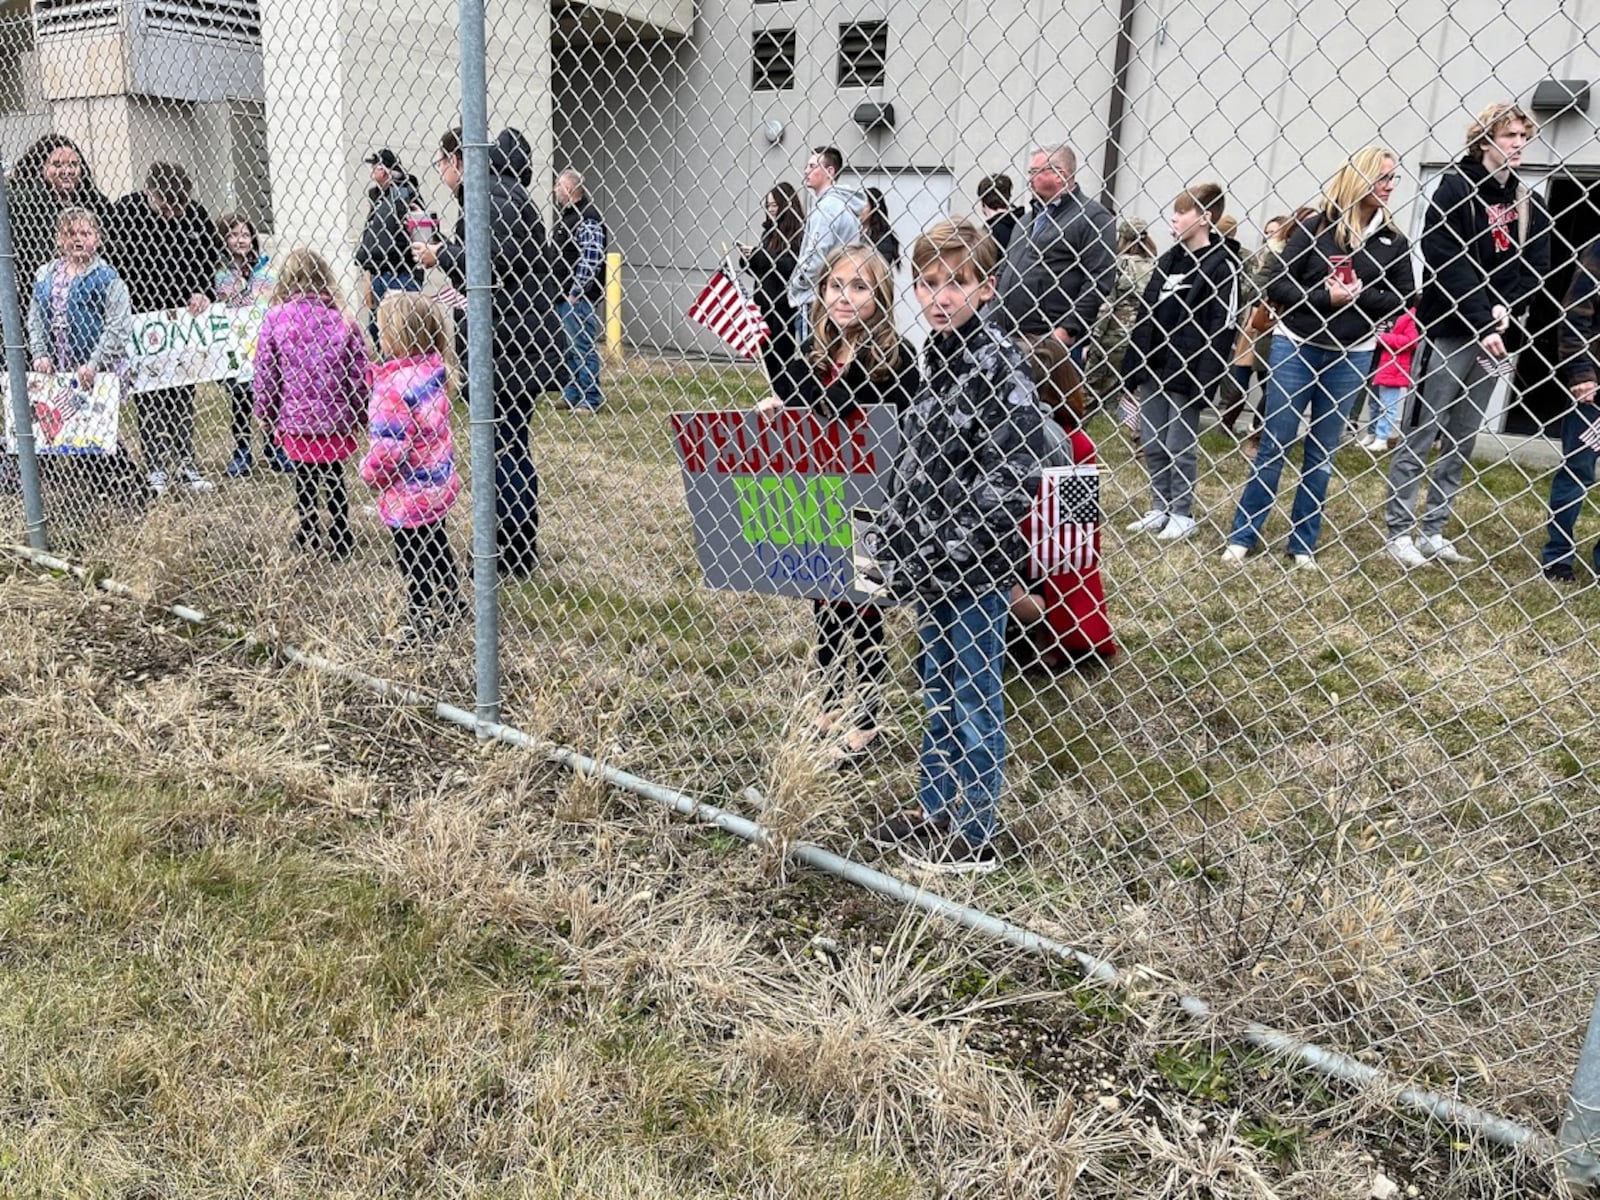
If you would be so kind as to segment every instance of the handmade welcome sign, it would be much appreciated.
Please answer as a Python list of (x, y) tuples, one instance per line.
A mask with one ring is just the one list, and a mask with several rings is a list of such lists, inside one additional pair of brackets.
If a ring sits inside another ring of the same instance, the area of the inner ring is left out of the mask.
[(749, 410), (677, 413), (671, 419), (693, 525), (697, 556), (707, 586), (725, 590), (871, 602), (853, 586), (851, 510), (879, 508), (899, 442), (897, 415), (891, 406), (871, 406), (843, 419), (829, 419), (802, 408), (785, 408), (765, 418)]
[(216, 303), (197, 316), (184, 309), (134, 314), (128, 348), (130, 364), (129, 392), (137, 392), (176, 387), (235, 376), (243, 354), (238, 340), (237, 311)]
[[(65, 455), (104, 455), (117, 453), (120, 399), (120, 386), (117, 376), (109, 371), (98, 374), (88, 390), (81, 387), (74, 373), (44, 374), (30, 372), (26, 375), (28, 406), (32, 414), (35, 451), (40, 454)], [(0, 371), (0, 399), (4, 404), (6, 453), (18, 453), (17, 431), (9, 395), (9, 380)]]

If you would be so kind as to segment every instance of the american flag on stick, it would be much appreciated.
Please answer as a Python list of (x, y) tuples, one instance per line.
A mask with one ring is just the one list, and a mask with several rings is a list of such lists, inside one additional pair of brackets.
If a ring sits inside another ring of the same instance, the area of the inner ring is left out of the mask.
[(1099, 467), (1093, 463), (1048, 469), (1043, 470), (1038, 495), (1028, 517), (1030, 577), (1041, 578), (1071, 570), (1084, 571), (1097, 562), (1101, 514), (1099, 494)]
[(769, 339), (771, 333), (756, 304), (743, 292), (729, 261), (725, 261), (713, 275), (704, 289), (687, 311), (688, 319), (709, 329), (742, 358), (753, 359)]
[(1600, 418), (1598, 418), (1579, 434), (1579, 443), (1600, 454)]

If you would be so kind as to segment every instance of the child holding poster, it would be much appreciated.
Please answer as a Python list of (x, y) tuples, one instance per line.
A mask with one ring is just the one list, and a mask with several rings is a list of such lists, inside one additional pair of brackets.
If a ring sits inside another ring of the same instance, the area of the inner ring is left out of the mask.
[[(231, 477), (246, 476), (253, 470), (254, 458), (251, 450), (252, 390), (256, 338), (276, 280), (269, 267), (270, 260), (261, 253), (258, 234), (251, 220), (242, 213), (226, 213), (218, 219), (218, 229), (227, 257), (215, 274), (214, 294), (218, 303), (227, 306), (236, 334), (248, 333), (248, 340), (242, 337), (236, 374), (224, 384), (231, 397), (231, 434), (235, 449), (226, 473)], [(263, 437), (263, 454), (272, 470), (290, 472), (293, 465)]]
[(392, 290), (381, 299), (376, 316), (382, 362), (376, 367), (369, 408), (370, 449), (360, 467), (362, 478), (379, 493), (378, 513), (392, 532), (398, 564), (408, 588), (408, 624), (401, 632), (402, 643), (426, 642), (466, 613), (456, 557), (449, 541), (446, 518), (462, 487), (454, 465), (450, 410), (454, 371), (454, 340), (446, 310), (429, 297), (403, 290)]
[(325, 546), (334, 559), (348, 558), (353, 550), (343, 464), (355, 455), (369, 372), (365, 337), (344, 310), (343, 298), (327, 261), (313, 251), (298, 248), (288, 255), (260, 329), (253, 381), (255, 415), (272, 431), (273, 440), (293, 465), (298, 530), (295, 537), (296, 550), (307, 551), (320, 545), (318, 499), (325, 494), (329, 521)]
[(995, 295), (999, 248), (985, 228), (969, 220), (943, 220), (916, 240), (911, 254), (915, 293), (932, 330), (923, 352), (923, 386), (901, 420), (902, 442), (879, 523), (882, 570), (891, 595), (917, 603), (924, 705), (928, 722), (921, 753), (917, 805), (886, 820), (867, 836), (877, 845), (898, 849), (914, 867), (945, 874), (989, 872), (1000, 864), (994, 841), (1005, 751), (1003, 671), (1011, 591), (1027, 558), (1021, 523), (1034, 499), (1050, 447), (1035, 384), (1017, 346), (982, 320), (979, 309)]
[[(809, 320), (812, 336), (801, 360), (780, 371), (772, 382), (779, 394), (763, 400), (757, 409), (768, 414), (783, 406), (808, 407), (823, 419), (847, 419), (863, 406), (888, 403), (902, 412), (919, 386), (915, 358), (901, 342), (893, 322), (893, 269), (873, 248), (854, 243), (834, 250), (826, 259)], [(865, 755), (879, 737), (878, 723), (888, 671), (882, 610), (875, 605), (858, 605), (848, 600), (814, 600), (817, 637), (816, 661), (823, 687), (819, 732), (837, 738), (825, 752), (832, 765), (842, 766)], [(851, 675), (857, 688), (853, 704), (848, 694)]]

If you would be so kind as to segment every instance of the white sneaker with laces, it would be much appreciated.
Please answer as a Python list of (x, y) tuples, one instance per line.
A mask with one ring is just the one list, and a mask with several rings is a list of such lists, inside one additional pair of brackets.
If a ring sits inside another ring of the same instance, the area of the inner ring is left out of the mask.
[(1296, 554), (1291, 556), (1293, 569), (1306, 572), (1316, 572), (1321, 570), (1312, 554)]
[(188, 467), (182, 473), (183, 484), (191, 491), (197, 494), (206, 494), (214, 491), (215, 485), (203, 477), (196, 467)]
[(1124, 526), (1124, 530), (1130, 533), (1153, 532), (1161, 529), (1168, 524), (1169, 517), (1165, 511), (1153, 509), (1134, 521)]
[(1384, 551), (1387, 556), (1407, 569), (1419, 568), (1426, 565), (1426, 559), (1409, 534), (1390, 538), (1384, 545)]
[(1451, 564), (1465, 564), (1473, 561), (1470, 557), (1461, 553), (1450, 540), (1440, 535), (1424, 535), (1417, 546), (1423, 556)]
[(1250, 552), (1248, 547), (1231, 542), (1224, 550), (1222, 554), (1222, 560), (1224, 564), (1235, 565), (1242, 564)]
[(1156, 536), (1158, 540), (1166, 542), (1174, 542), (1182, 540), (1190, 536), (1197, 527), (1197, 521), (1192, 517), (1178, 514), (1174, 514), (1169, 517), (1161, 530)]
[(167, 473), (161, 470), (156, 470), (149, 473), (147, 482), (150, 490), (158, 496), (164, 494), (169, 484), (169, 479)]

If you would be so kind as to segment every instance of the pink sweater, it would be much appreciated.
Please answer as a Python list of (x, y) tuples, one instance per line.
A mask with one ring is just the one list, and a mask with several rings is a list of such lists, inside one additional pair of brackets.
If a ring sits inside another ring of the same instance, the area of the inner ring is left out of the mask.
[(1420, 331), (1416, 321), (1416, 311), (1413, 307), (1399, 317), (1391, 330), (1377, 335), (1380, 350), (1378, 364), (1373, 380), (1376, 385), (1406, 388), (1412, 386), (1411, 369), (1416, 347), (1420, 339)]
[(363, 480), (378, 491), (378, 508), (384, 523), (393, 528), (409, 528), (441, 522), (459, 495), (461, 481), (455, 469), (445, 364), (439, 355), (431, 354), (380, 363), (375, 369), (369, 409), (370, 449), (359, 467)]

